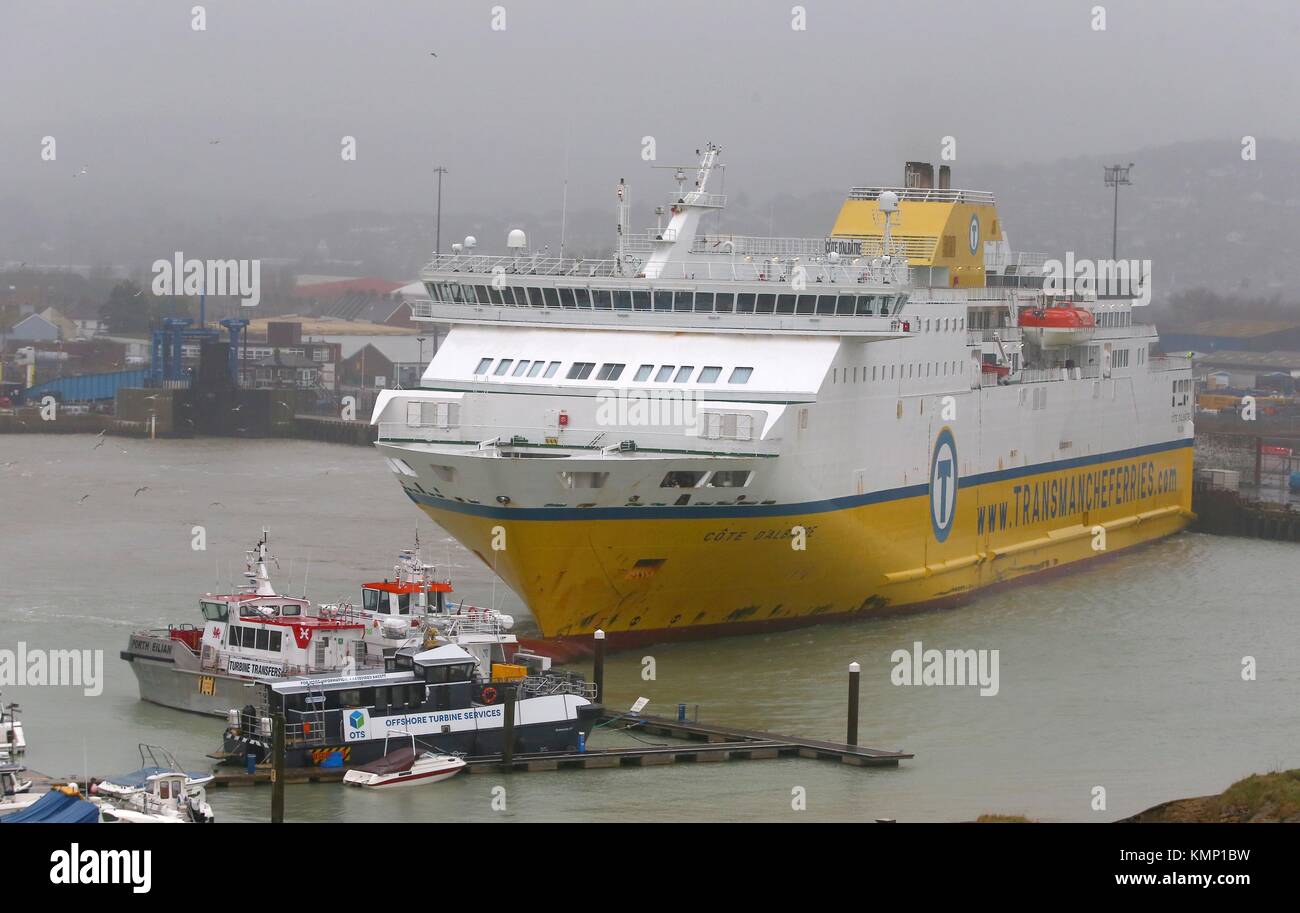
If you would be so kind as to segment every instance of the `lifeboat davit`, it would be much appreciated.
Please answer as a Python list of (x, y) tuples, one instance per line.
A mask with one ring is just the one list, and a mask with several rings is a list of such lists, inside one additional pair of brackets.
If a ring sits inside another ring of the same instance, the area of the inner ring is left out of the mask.
[(1090, 310), (1065, 302), (1058, 305), (1025, 309), (1020, 313), (1019, 324), (1026, 338), (1045, 348), (1066, 346), (1078, 344), (1091, 338), (1095, 329), (1095, 316)]

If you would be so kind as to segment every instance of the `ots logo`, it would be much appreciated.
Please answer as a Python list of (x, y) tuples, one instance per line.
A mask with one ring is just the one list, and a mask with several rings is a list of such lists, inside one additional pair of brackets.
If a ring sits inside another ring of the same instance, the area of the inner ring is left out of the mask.
[(930, 472), (930, 509), (933, 532), (937, 541), (944, 542), (948, 537), (953, 525), (958, 484), (955, 442), (951, 429), (944, 427), (937, 437), (933, 451)]
[(365, 726), (366, 718), (364, 712), (360, 710), (354, 710), (349, 716), (349, 723), (352, 729), (360, 729)]
[(980, 227), (978, 215), (972, 214), (971, 221), (969, 227), (969, 249), (971, 254), (976, 254), (978, 249), (980, 231)]

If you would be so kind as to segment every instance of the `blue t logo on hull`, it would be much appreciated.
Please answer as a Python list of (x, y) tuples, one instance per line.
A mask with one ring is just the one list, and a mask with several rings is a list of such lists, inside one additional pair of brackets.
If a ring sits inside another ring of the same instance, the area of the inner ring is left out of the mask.
[(943, 543), (951, 531), (954, 519), (958, 484), (957, 461), (954, 437), (950, 429), (946, 427), (940, 431), (935, 443), (931, 459), (929, 496), (932, 527), (936, 540)]

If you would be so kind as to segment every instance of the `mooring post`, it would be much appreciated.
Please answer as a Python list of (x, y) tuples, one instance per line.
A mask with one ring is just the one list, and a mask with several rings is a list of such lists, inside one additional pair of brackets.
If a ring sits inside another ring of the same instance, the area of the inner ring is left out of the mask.
[(605, 647), (605, 632), (598, 628), (594, 633), (594, 657), (593, 680), (595, 687), (595, 703), (601, 703), (603, 699), (603, 690)]
[(847, 729), (846, 745), (857, 746), (858, 742), (860, 667), (859, 663), (855, 661), (849, 665), (849, 683)]
[(271, 823), (284, 823), (284, 801), (285, 733), (285, 719), (283, 713), (275, 713), (272, 718), (273, 735), (272, 742), (272, 796)]
[(515, 738), (514, 734), (515, 712), (515, 689), (513, 683), (507, 683), (502, 685), (504, 706), (502, 764), (505, 769), (509, 770), (513, 760)]

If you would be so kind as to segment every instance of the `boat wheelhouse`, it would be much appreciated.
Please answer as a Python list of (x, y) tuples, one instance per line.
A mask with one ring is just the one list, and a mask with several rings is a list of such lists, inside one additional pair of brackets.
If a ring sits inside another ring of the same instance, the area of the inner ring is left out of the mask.
[(250, 754), (258, 761), (267, 760), (271, 745), (273, 716), (284, 714), (287, 766), (349, 766), (369, 763), (383, 757), (389, 737), (413, 737), (415, 746), (441, 754), (493, 755), (503, 751), (504, 701), (513, 699), (515, 744), (520, 752), (572, 751), (590, 732), (600, 714), (593, 685), (573, 675), (545, 672), (499, 680), (485, 675), (473, 654), (452, 643), (430, 649), (404, 648), (387, 661), (385, 672), (320, 679), (302, 679), (257, 683), (252, 702), (230, 710), (222, 754), (228, 761), (241, 762)]

